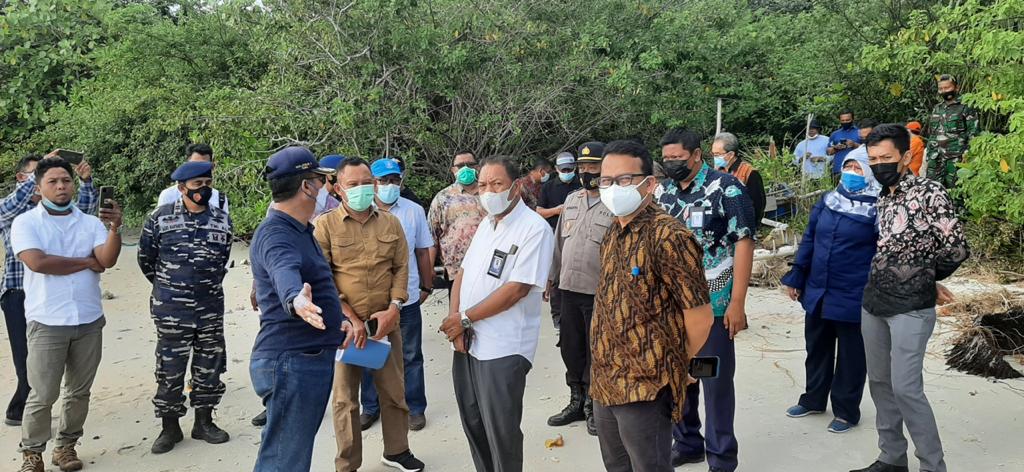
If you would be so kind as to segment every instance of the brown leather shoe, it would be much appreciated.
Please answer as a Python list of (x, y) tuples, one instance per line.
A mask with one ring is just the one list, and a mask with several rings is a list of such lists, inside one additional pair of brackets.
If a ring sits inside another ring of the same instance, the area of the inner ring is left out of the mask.
[(19, 470), (19, 472), (43, 472), (45, 471), (43, 458), (41, 454), (37, 452), (27, 452), (29, 451), (23, 453), (24, 457), (24, 462), (22, 466)]
[(83, 462), (78, 458), (74, 443), (69, 445), (57, 447), (54, 448), (52, 461), (53, 465), (57, 465), (62, 472), (77, 471), (83, 469)]

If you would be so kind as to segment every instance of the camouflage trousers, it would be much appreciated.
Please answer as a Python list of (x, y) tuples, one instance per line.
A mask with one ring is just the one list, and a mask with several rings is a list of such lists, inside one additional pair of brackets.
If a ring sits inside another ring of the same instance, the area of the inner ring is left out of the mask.
[(226, 389), (219, 376), (226, 371), (226, 354), (224, 334), (224, 306), (223, 297), (213, 300), (206, 300), (202, 303), (188, 302), (162, 303), (153, 301), (153, 316), (156, 326), (158, 338), (156, 350), (156, 371), (157, 391), (153, 401), (157, 417), (182, 417), (186, 414), (184, 388), (184, 380), (191, 356), (190, 403), (193, 408), (211, 408), (218, 405)]
[(962, 161), (960, 157), (947, 158), (939, 157), (928, 161), (927, 177), (940, 183), (947, 189), (952, 189), (956, 187), (957, 181), (957, 173), (958, 169), (957, 164)]

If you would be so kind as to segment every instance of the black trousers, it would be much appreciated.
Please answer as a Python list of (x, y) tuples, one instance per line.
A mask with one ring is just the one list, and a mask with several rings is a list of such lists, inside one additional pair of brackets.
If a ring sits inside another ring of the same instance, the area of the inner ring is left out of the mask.
[(25, 293), (21, 290), (7, 290), (0, 299), (0, 306), (4, 314), (12, 353), (12, 357), (18, 381), (16, 389), (10, 401), (6, 411), (6, 419), (21, 420), (30, 389), (28, 381), (26, 364), (28, 351), (27, 347), (25, 310), (24, 309)]
[(561, 325), (561, 320), (562, 298), (564, 292), (556, 287), (552, 287), (550, 294), (550, 301), (553, 323), (555, 329), (560, 329)]
[(514, 355), (491, 360), (481, 361), (467, 354), (455, 352), (453, 356), (452, 374), (456, 399), (464, 431), (469, 442), (472, 458), (477, 472), (523, 472), (523, 434), (521, 428), (526, 377), (532, 365), (525, 357)]
[(566, 367), (566, 382), (569, 387), (579, 386), (585, 389), (589, 387), (591, 362), (590, 339), (589, 335), (595, 296), (569, 291), (561, 291), (560, 297), (561, 301), (560, 311), (561, 315), (559, 343), (562, 359)]
[(672, 472), (671, 460), (672, 432), (672, 410), (673, 402), (670, 389), (666, 387), (659, 392), (655, 400), (607, 407), (595, 400), (594, 404), (594, 416), (603, 461), (607, 472)]
[(834, 415), (853, 424), (859, 423), (861, 416), (860, 405), (863, 395), (867, 371), (864, 344), (859, 323), (835, 321), (822, 318), (820, 312), (807, 314), (805, 329), (807, 357), (805, 364), (806, 370), (806, 392), (800, 397), (799, 404), (808, 409), (818, 411), (825, 411), (830, 395)]

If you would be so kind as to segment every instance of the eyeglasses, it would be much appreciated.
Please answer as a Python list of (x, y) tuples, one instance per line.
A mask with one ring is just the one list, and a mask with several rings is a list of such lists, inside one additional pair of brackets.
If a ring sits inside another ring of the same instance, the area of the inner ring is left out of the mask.
[(402, 183), (402, 178), (399, 176), (387, 176), (382, 178), (378, 178), (377, 181), (379, 184), (386, 185), (393, 184), (397, 185)]
[(613, 184), (613, 183), (623, 187), (631, 185), (634, 179), (638, 177), (646, 177), (646, 174), (625, 174), (613, 177), (600, 177), (598, 180), (598, 187), (602, 189), (610, 188)]
[(313, 180), (318, 181), (321, 185), (325, 185), (326, 181), (327, 181), (327, 177), (323, 175), (316, 175), (316, 176), (305, 179), (308, 180)]

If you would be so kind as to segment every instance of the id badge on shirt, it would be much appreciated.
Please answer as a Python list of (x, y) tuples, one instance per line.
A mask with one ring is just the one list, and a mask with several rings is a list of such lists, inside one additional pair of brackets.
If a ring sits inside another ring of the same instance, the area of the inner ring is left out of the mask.
[(487, 274), (492, 277), (500, 279), (507, 265), (510, 265), (510, 257), (516, 254), (518, 247), (513, 245), (509, 251), (507, 252), (495, 249), (489, 264)]
[(703, 229), (705, 224), (705, 217), (708, 210), (702, 206), (690, 206), (688, 209), (688, 215), (686, 219), (688, 228), (693, 229)]

